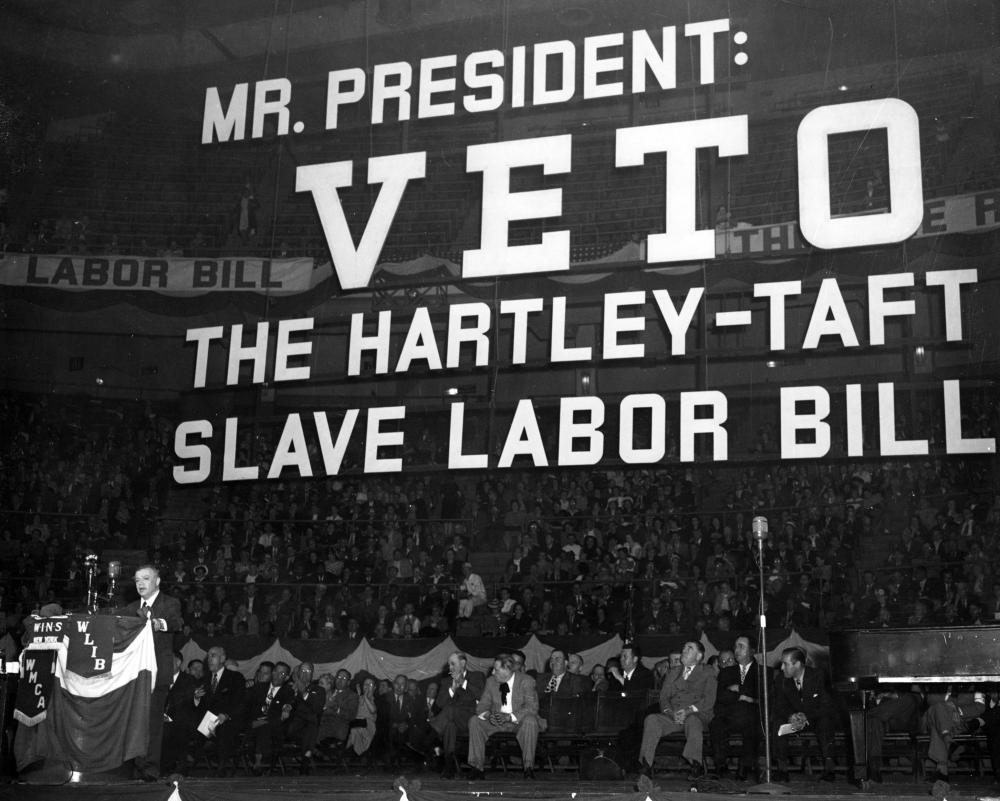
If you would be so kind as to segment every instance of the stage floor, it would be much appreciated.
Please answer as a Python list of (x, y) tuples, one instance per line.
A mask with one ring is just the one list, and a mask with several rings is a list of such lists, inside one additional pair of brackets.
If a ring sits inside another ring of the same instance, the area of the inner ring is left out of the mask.
[[(637, 787), (635, 781), (582, 781), (569, 772), (555, 773), (539, 772), (535, 781), (524, 780), (518, 772), (492, 772), (482, 781), (446, 780), (434, 775), (405, 774), (405, 794), (394, 788), (399, 778), (380, 769), (367, 773), (337, 774), (329, 772), (308, 776), (279, 776), (220, 778), (181, 778), (176, 784), (127, 781), (96, 781), (58, 786), (19, 784), (0, 785), (0, 801), (92, 801), (209, 801), (283, 801), (357, 798), (384, 801), (458, 801), (474, 796), (513, 799), (586, 799), (590, 801), (637, 801), (649, 797), (656, 801), (673, 801), (697, 791), (701, 801), (719, 801), (737, 796), (748, 796), (749, 783), (706, 779), (693, 784), (678, 774), (665, 773), (654, 780), (652, 789)], [(833, 801), (857, 801), (859, 796), (876, 801), (927, 800), (930, 796), (952, 799), (1000, 799), (1000, 788), (990, 777), (958, 776), (949, 787), (901, 779), (861, 788), (841, 777), (834, 783), (817, 782), (806, 776), (797, 776), (784, 785), (790, 792), (787, 799), (821, 798)]]

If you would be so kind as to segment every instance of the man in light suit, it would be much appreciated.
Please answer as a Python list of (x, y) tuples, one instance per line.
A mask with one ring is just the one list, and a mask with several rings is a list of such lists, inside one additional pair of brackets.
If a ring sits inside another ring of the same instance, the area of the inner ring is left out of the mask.
[(651, 775), (658, 742), (664, 735), (683, 730), (686, 736), (686, 743), (682, 755), (691, 766), (690, 779), (701, 778), (705, 772), (703, 764), (703, 735), (705, 727), (711, 722), (717, 693), (717, 678), (714, 670), (704, 665), (704, 647), (700, 642), (692, 641), (684, 645), (681, 655), (682, 670), (667, 675), (661, 688), (659, 702), (661, 712), (647, 715), (644, 721), (640, 760), (643, 773)]
[(497, 732), (514, 732), (521, 749), (524, 778), (534, 779), (534, 760), (540, 721), (538, 714), (538, 698), (535, 681), (529, 674), (515, 672), (515, 660), (509, 655), (502, 655), (494, 661), (493, 674), (487, 678), (485, 688), (476, 708), (476, 714), (469, 719), (469, 740), (468, 761), (472, 769), (471, 779), (484, 779), (485, 746), (488, 738)]
[(163, 718), (167, 697), (174, 676), (173, 645), (173, 635), (184, 627), (179, 600), (160, 591), (160, 575), (157, 566), (147, 564), (139, 567), (135, 572), (134, 579), (139, 598), (126, 606), (122, 614), (142, 617), (150, 621), (153, 631), (153, 638), (157, 667), (157, 676), (150, 702), (150, 716), (146, 757), (134, 761), (135, 768), (140, 778), (149, 781), (156, 780), (160, 774), (160, 762), (162, 746)]

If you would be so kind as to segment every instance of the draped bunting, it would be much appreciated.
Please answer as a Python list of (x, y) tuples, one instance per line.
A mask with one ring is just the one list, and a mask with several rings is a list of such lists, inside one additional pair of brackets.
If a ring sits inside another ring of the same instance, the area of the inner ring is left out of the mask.
[[(34, 726), (20, 726), (13, 749), (20, 770), (42, 758), (71, 766), (75, 770), (94, 772), (113, 770), (129, 760), (145, 754), (151, 692), (156, 680), (156, 659), (151, 625), (147, 621), (129, 617), (108, 618), (114, 629), (114, 649), (109, 671), (92, 675), (82, 675), (69, 668), (68, 649), (95, 647), (78, 640), (56, 650), (55, 679), (48, 718)], [(93, 622), (84, 616), (69, 616), (68, 621), (75, 631)], [(34, 648), (50, 647), (56, 643), (29, 644), (24, 661)]]
[[(380, 679), (391, 679), (400, 674), (421, 681), (443, 674), (449, 653), (457, 650), (466, 652), (471, 669), (488, 672), (497, 653), (519, 650), (525, 653), (527, 669), (540, 672), (546, 669), (549, 656), (554, 648), (582, 655), (585, 672), (619, 654), (624, 643), (618, 635), (590, 637), (540, 637), (531, 635), (500, 637), (455, 637), (372, 640), (363, 638), (355, 643), (347, 640), (274, 640), (269, 642), (260, 638), (232, 637), (210, 639), (196, 636), (181, 648), (186, 664), (193, 659), (203, 659), (209, 647), (219, 644), (226, 649), (227, 656), (238, 661), (238, 671), (250, 679), (263, 661), (283, 661), (293, 666), (303, 661), (313, 662), (315, 676), (345, 668), (353, 675), (365, 673)], [(765, 664), (776, 667), (785, 647), (802, 647), (812, 664), (825, 669), (829, 660), (828, 640), (825, 631), (768, 630)], [(679, 652), (687, 639), (683, 636), (650, 636), (638, 638), (645, 665), (650, 668), (673, 652)], [(733, 645), (738, 633), (712, 631), (701, 636), (707, 658)], [(755, 640), (760, 659), (760, 639), (754, 631), (750, 638)]]

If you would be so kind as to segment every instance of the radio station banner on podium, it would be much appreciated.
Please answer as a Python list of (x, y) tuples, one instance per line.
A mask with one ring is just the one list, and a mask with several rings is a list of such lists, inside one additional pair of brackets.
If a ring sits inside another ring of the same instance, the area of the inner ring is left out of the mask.
[(72, 770), (94, 772), (111, 770), (146, 752), (151, 691), (156, 679), (156, 659), (150, 622), (133, 617), (70, 614), (62, 616), (33, 619), (28, 642), (20, 657), (21, 673), (14, 714), (19, 723), (14, 749), (19, 770), (43, 758), (65, 762)]

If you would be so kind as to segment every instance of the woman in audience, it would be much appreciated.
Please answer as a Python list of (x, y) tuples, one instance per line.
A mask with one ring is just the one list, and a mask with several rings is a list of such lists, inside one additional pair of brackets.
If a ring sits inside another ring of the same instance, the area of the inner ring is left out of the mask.
[(373, 678), (369, 677), (364, 680), (360, 695), (357, 714), (359, 719), (364, 721), (364, 726), (358, 725), (353, 721), (348, 735), (347, 748), (351, 749), (359, 756), (368, 751), (375, 737), (376, 729), (377, 710), (375, 696), (376, 684)]

